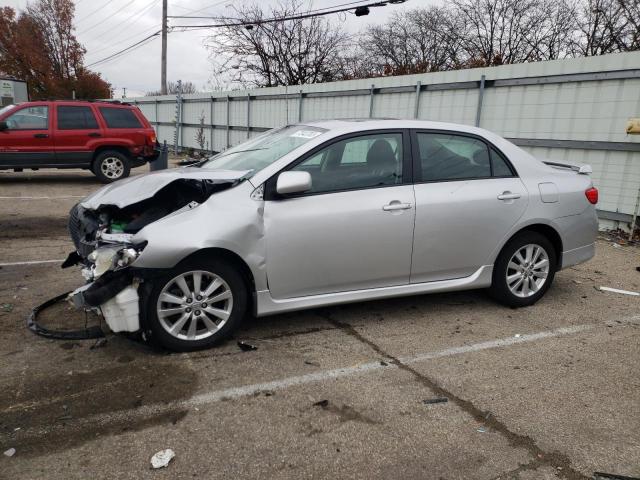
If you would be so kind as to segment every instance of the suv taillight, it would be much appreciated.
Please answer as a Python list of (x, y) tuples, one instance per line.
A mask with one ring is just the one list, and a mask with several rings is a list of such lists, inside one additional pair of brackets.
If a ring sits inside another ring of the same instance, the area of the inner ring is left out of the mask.
[(598, 192), (597, 188), (593, 187), (591, 187), (585, 191), (585, 195), (588, 200), (591, 204), (597, 204), (598, 200)]

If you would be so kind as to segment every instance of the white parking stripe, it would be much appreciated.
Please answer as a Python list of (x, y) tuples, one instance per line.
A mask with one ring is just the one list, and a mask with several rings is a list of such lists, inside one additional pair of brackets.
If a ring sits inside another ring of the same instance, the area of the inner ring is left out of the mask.
[(28, 261), (16, 262), (0, 263), (0, 267), (11, 266), (33, 265), (53, 263), (60, 263), (64, 262), (64, 259), (55, 259), (51, 260), (44, 260)]
[(45, 200), (66, 199), (83, 198), (87, 195), (71, 195), (67, 196), (57, 196), (53, 197), (47, 196), (40, 196), (36, 197), (32, 196), (0, 196), (0, 198), (5, 200), (9, 199), (20, 200)]
[[(128, 420), (135, 417), (145, 417), (164, 413), (174, 410), (215, 403), (222, 400), (250, 396), (262, 391), (282, 390), (294, 386), (307, 384), (372, 372), (385, 369), (398, 369), (396, 365), (377, 360), (359, 365), (323, 371), (266, 382), (228, 388), (201, 393), (186, 400), (161, 404), (145, 405), (134, 409), (88, 416), (77, 420), (85, 423), (106, 424)], [(503, 347), (583, 332), (592, 329), (595, 325), (577, 325), (531, 334), (527, 334), (425, 353), (400, 359), (404, 363), (415, 363), (433, 359), (490, 349)], [(31, 408), (38, 405), (30, 405)]]

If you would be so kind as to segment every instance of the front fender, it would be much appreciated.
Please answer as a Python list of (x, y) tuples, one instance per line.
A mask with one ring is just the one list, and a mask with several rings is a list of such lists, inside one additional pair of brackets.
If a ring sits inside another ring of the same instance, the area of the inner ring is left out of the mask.
[(135, 235), (133, 239), (134, 243), (149, 242), (132, 266), (139, 268), (172, 268), (189, 255), (206, 248), (221, 248), (233, 252), (245, 261), (251, 270), (258, 290), (266, 288), (264, 224), (263, 219), (263, 202), (252, 200), (250, 195), (253, 188), (248, 181), (236, 187), (213, 195), (201, 205), (175, 213), (148, 225)]

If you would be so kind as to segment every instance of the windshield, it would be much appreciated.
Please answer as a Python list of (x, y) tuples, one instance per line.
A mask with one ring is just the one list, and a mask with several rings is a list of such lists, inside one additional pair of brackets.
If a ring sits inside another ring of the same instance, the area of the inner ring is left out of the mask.
[(218, 154), (198, 165), (202, 168), (236, 170), (251, 170), (251, 175), (268, 166), (290, 152), (327, 131), (326, 129), (301, 125), (295, 125), (269, 131), (264, 134)]
[(0, 109), (0, 115), (1, 115), (7, 112), (15, 107), (15, 105), (9, 105)]

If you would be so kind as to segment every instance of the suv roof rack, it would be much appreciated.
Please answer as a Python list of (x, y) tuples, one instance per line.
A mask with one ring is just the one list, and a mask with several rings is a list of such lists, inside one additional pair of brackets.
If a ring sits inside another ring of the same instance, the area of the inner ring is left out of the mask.
[(122, 105), (127, 106), (132, 106), (132, 104), (128, 102), (123, 102), (119, 100), (103, 99), (67, 99), (53, 98), (49, 98), (43, 101), (62, 102), (78, 102), (101, 103), (106, 103)]

